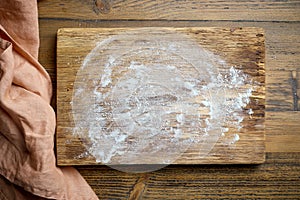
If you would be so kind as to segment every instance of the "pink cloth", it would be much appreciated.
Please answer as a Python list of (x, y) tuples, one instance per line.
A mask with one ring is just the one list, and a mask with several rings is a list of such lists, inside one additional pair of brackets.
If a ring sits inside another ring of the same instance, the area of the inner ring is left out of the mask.
[(55, 199), (97, 199), (96, 195), (77, 171), (70, 167), (60, 168), (56, 167), (56, 160), (54, 152), (55, 113), (50, 105), (52, 93), (52, 86), (50, 78), (46, 71), (37, 61), (38, 57), (39, 38), (38, 31), (37, 4), (36, 0), (1, 0), (0, 7), (0, 122), (0, 175), (0, 199), (42, 199), (46, 198)]

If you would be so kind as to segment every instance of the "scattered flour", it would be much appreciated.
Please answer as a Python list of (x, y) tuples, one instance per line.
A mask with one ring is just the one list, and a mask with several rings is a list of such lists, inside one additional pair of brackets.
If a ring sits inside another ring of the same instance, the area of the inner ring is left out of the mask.
[(240, 138), (238, 134), (234, 134), (234, 143), (240, 140)]
[[(166, 34), (158, 30), (140, 29), (138, 34), (134, 31), (130, 31), (113, 36), (97, 44), (95, 48), (88, 54), (77, 74), (72, 101), (73, 118), (75, 123), (74, 134), (87, 138), (87, 151), (99, 162), (110, 165), (117, 164), (145, 164), (154, 162), (169, 164), (173, 162), (194, 143), (202, 144), (201, 155), (205, 155), (213, 148), (214, 144), (232, 128), (238, 131), (242, 128), (243, 116), (243, 108), (249, 103), (252, 92), (251, 78), (233, 66), (227, 66), (226, 62), (199, 46), (199, 44), (186, 36), (179, 33), (170, 31)], [(235, 133), (232, 143), (239, 142), (239, 135)], [(253, 110), (249, 110), (249, 115), (253, 114)]]
[(252, 109), (249, 109), (248, 114), (250, 115), (254, 114), (254, 113)]

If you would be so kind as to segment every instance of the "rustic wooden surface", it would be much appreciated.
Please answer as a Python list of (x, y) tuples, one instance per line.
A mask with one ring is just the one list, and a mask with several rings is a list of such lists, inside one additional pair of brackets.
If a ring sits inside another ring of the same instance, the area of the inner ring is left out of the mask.
[[(299, 101), (295, 101), (293, 93), (295, 89), (299, 97), (300, 73), (300, 1), (277, 1), (273, 0), (261, 1), (198, 1), (194, 0), (186, 1), (116, 1), (110, 6), (94, 1), (73, 0), (64, 2), (57, 0), (40, 0), (39, 5), (39, 17), (41, 45), (40, 52), (40, 61), (50, 74), (53, 80), (54, 89), (56, 85), (55, 66), (56, 33), (59, 28), (68, 27), (144, 27), (148, 26), (191, 27), (261, 27), (265, 29), (266, 43), (266, 137), (266, 163), (261, 165), (229, 165), (223, 166), (209, 165), (205, 166), (199, 165), (169, 166), (159, 171), (145, 174), (128, 174), (116, 171), (104, 166), (76, 167), (96, 192), (100, 199), (161, 199), (214, 199), (218, 198), (255, 199), (261, 198), (266, 199), (272, 198), (283, 199), (299, 199), (300, 193), (300, 112), (296, 109), (300, 107)], [(293, 89), (292, 71), (297, 71), (296, 81), (299, 87)], [(113, 10), (118, 6), (123, 17), (121, 18), (118, 12)], [(198, 8), (185, 7), (197, 3)], [(56, 108), (55, 97), (52, 104)], [(120, 4), (124, 6), (120, 10)], [(168, 14), (168, 18), (163, 16)]]
[[(265, 109), (265, 70), (264, 66), (265, 60), (264, 31), (260, 28), (239, 28), (235, 29), (229, 28), (156, 28), (152, 27), (146, 31), (147, 33), (152, 30), (160, 31), (164, 36), (170, 34), (170, 31), (188, 35), (204, 48), (225, 60), (228, 66), (236, 66), (250, 77), (253, 81), (253, 90), (250, 102), (243, 111), (243, 129), (239, 130), (232, 128), (226, 134), (228, 138), (238, 132), (240, 140), (231, 145), (232, 140), (221, 138), (207, 156), (204, 159), (199, 153), (201, 148), (201, 144), (191, 146), (188, 150), (179, 157), (173, 164), (243, 164), (263, 163), (265, 159), (264, 143), (265, 135), (264, 129)], [(95, 43), (102, 41), (113, 35), (128, 31), (132, 34), (142, 34), (140, 29), (119, 28), (85, 29), (59, 29), (57, 39), (57, 164), (62, 166), (65, 165), (77, 165), (98, 164), (92, 156), (84, 156), (86, 151), (84, 145), (81, 141), (88, 139), (75, 136), (70, 130), (74, 127), (71, 104), (75, 80), (78, 76), (77, 71), (81, 66), (85, 57), (95, 47)], [(164, 164), (156, 161), (149, 158), (148, 162), (152, 164)], [(119, 76), (113, 76), (113, 80), (120, 80)], [(249, 109), (253, 110), (253, 116), (248, 114)], [(131, 49), (131, 47), (127, 47), (120, 46), (119, 48)], [(226, 66), (222, 66), (220, 70), (224, 70)], [(137, 60), (133, 55), (130, 59)], [(203, 115), (208, 115), (208, 113), (200, 113)], [(94, 79), (99, 75), (96, 73)], [(95, 88), (90, 88), (91, 92)], [(103, 52), (100, 56), (104, 57)], [(79, 81), (85, 77), (79, 78)]]

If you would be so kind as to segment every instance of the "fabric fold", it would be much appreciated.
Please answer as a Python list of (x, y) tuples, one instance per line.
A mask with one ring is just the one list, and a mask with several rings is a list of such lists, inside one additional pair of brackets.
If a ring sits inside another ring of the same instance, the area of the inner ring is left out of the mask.
[[(97, 199), (97, 197), (90, 187), (77, 171), (73, 168), (69, 167), (60, 168), (56, 167), (56, 160), (54, 152), (54, 137), (56, 122), (55, 113), (50, 104), (52, 93), (52, 87), (51, 80), (45, 69), (37, 62), (39, 39), (38, 41), (37, 8), (37, 3), (33, 0), (3, 0), (0, 5), (0, 120), (0, 174), (5, 177), (6, 181), (0, 181), (0, 195), (8, 199), (35, 199), (37, 195), (39, 198), (60, 199)], [(6, 184), (7, 180), (16, 185)], [(8, 187), (16, 192), (8, 192)], [(19, 188), (28, 192), (18, 192)]]

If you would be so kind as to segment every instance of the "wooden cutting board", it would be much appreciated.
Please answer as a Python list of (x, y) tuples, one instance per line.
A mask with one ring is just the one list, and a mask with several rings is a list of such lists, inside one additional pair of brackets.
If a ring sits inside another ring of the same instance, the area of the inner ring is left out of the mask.
[(74, 28), (60, 29), (57, 36), (57, 141), (57, 165), (84, 165), (113, 163), (114, 164), (253, 164), (265, 162), (264, 146), (265, 92), (265, 51), (263, 30), (259, 28), (153, 28), (114, 28), (78, 29)]

